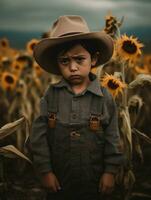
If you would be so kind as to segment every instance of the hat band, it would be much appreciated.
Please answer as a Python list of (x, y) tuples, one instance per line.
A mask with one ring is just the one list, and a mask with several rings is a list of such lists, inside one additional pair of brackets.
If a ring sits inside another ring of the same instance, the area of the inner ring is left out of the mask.
[(59, 36), (60, 37), (68, 36), (73, 35), (75, 35), (83, 33), (84, 32), (69, 32), (71, 33), (66, 33)]

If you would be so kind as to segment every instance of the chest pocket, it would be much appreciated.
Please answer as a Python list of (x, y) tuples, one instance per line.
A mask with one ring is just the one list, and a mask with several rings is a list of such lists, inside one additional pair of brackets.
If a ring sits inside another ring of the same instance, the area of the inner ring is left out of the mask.
[[(94, 95), (93, 97), (92, 95), (91, 101), (89, 121), (88, 122), (90, 130), (94, 132), (98, 132), (104, 125), (108, 124), (109, 119), (109, 115), (108, 110), (105, 104), (104, 97), (105, 96), (99, 97), (101, 96)], [(42, 111), (47, 117), (48, 115), (48, 126), (51, 128), (55, 128), (57, 119), (58, 106), (59, 90), (59, 89), (54, 87), (50, 87), (49, 90), (48, 94), (46, 99), (42, 99), (41, 103)]]

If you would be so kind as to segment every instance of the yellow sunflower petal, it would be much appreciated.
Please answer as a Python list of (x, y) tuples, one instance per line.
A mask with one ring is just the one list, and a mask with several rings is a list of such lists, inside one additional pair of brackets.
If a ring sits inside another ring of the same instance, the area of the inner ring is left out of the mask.
[(15, 89), (17, 82), (17, 76), (14, 74), (8, 72), (4, 72), (1, 77), (1, 87), (5, 90), (11, 90)]
[(33, 50), (35, 46), (39, 41), (38, 39), (33, 39), (28, 42), (27, 43), (26, 48), (28, 53), (31, 55), (33, 54)]
[(116, 53), (117, 57), (123, 61), (131, 62), (135, 62), (140, 55), (142, 54), (142, 50), (141, 49), (143, 46), (143, 44), (138, 41), (138, 39), (133, 36), (128, 37), (125, 33), (124, 35), (123, 35), (115, 41), (115, 43)]
[(11, 65), (11, 71), (18, 76), (20, 76), (21, 73), (24, 67), (23, 63), (19, 62), (16, 60), (14, 60)]
[(8, 48), (9, 46), (9, 40), (7, 38), (4, 38), (0, 39), (0, 47), (4, 48)]
[(126, 87), (126, 84), (119, 80), (119, 79), (112, 75), (107, 74), (102, 78), (101, 82), (102, 86), (106, 87), (112, 95), (114, 98), (120, 93), (122, 93), (124, 88)]

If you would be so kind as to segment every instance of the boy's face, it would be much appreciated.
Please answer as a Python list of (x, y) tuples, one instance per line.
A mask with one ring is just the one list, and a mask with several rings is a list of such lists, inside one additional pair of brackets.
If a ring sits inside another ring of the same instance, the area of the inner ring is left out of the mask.
[(91, 58), (91, 56), (89, 52), (79, 44), (77, 44), (67, 51), (67, 52), (59, 54), (58, 58), (57, 59), (58, 65), (63, 76), (71, 85), (78, 85), (85, 84), (88, 80), (89, 82), (89, 73), (91, 69), (91, 66), (93, 66), (96, 64), (97, 60), (97, 58)]

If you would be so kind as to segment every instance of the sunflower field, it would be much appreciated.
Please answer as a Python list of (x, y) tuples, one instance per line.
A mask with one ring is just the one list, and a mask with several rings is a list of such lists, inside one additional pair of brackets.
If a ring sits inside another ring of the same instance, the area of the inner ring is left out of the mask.
[[(111, 36), (114, 42), (114, 53), (111, 61), (104, 65), (92, 69), (92, 73), (97, 75), (101, 84), (109, 90), (116, 102), (118, 107), (119, 127), (121, 138), (121, 146), (123, 149), (126, 162), (119, 171), (116, 177), (116, 187), (110, 199), (116, 200), (143, 199), (151, 199), (151, 161), (150, 157), (151, 149), (151, 124), (150, 122), (151, 108), (150, 104), (151, 100), (150, 88), (151, 90), (151, 54), (143, 54), (143, 45), (136, 36), (124, 34), (121, 34), (120, 29), (125, 19), (118, 20), (114, 15), (106, 15), (104, 31)], [(0, 38), (0, 92), (1, 96), (0, 101), (0, 188), (0, 200), (45, 200), (45, 192), (41, 185), (32, 163), (32, 157), (29, 144), (28, 137), (31, 132), (31, 126), (33, 121), (39, 113), (39, 103), (42, 96), (48, 85), (59, 81), (60, 77), (46, 72), (41, 69), (35, 61), (33, 57), (33, 50), (39, 39), (34, 38), (27, 42), (26, 46), (23, 50), (15, 49), (11, 47), (7, 38)], [(42, 35), (49, 38), (49, 32)]]

